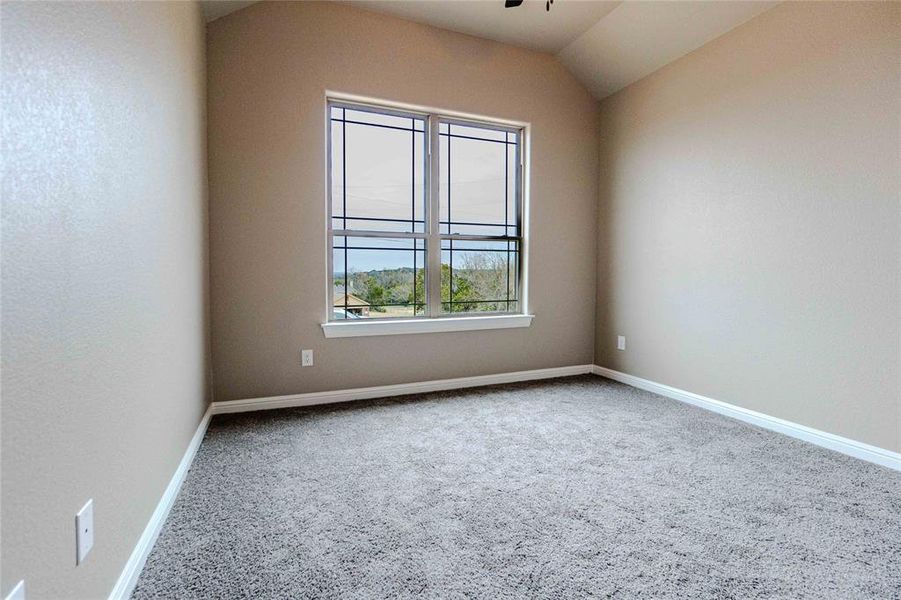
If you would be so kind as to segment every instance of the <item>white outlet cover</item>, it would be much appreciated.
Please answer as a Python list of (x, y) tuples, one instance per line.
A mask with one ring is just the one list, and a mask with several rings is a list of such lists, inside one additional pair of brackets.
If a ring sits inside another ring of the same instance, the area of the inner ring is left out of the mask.
[(617, 337), (617, 349), (620, 350), (625, 350), (626, 346), (626, 337), (621, 335)]
[(302, 350), (302, 360), (301, 362), (302, 366), (313, 366), (313, 350)]
[(25, 581), (21, 579), (18, 583), (10, 592), (6, 597), (5, 600), (25, 600)]
[(93, 510), (93, 500), (91, 499), (80, 509), (76, 515), (76, 565), (81, 564), (85, 559), (93, 545), (94, 537)]

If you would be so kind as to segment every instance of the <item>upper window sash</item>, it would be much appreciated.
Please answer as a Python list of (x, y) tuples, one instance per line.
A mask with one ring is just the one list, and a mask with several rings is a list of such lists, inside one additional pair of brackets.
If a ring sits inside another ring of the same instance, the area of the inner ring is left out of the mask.
[[(389, 234), (425, 232), (427, 228), (427, 199), (428, 195), (427, 118), (422, 115), (397, 111), (381, 111), (365, 106), (355, 106), (342, 103), (330, 103), (328, 108), (329, 126), (329, 229), (334, 230), (364, 230)], [(388, 155), (398, 158), (383, 163), (374, 170), (370, 156), (369, 148), (380, 148)]]

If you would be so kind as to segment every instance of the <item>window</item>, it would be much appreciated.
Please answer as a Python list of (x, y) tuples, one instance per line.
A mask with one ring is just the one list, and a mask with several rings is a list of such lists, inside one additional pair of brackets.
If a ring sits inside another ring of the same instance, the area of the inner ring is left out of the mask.
[(515, 315), (524, 313), (522, 281), (523, 249), (522, 128), (332, 100), (328, 102), (329, 144), (329, 239), (330, 247), (329, 290), (330, 322), (345, 323), (378, 320), (454, 318), (470, 316)]

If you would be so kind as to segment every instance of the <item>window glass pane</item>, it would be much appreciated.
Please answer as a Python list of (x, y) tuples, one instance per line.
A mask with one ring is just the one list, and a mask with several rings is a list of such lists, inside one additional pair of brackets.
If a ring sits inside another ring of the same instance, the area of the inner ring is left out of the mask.
[(471, 312), (518, 312), (518, 279), (519, 249), (518, 242), (514, 240), (497, 242), (477, 241), (442, 240), (441, 265), (441, 292), (442, 312), (448, 313)]
[(414, 120), (421, 121), (421, 119), (415, 119), (408, 117), (404, 117), (372, 111), (346, 109), (346, 121), (375, 125), (378, 125), (406, 130), (414, 129), (413, 124)]
[[(423, 232), (425, 228), (425, 180), (426, 162), (424, 121), (417, 117), (404, 117), (333, 107), (331, 111), (331, 193), (332, 227), (336, 229), (360, 229), (383, 231)], [(335, 118), (335, 110), (341, 114)]]
[(449, 217), (448, 216), (450, 187), (448, 178), (449, 168), (447, 157), (449, 156), (448, 148), (450, 144), (449, 137), (442, 132), (442, 128), (445, 133), (448, 125), (442, 123), (439, 127), (439, 151), (438, 155), (439, 167), (439, 233), (450, 233)]
[(381, 232), (415, 231), (420, 233), (424, 231), (425, 223), (421, 221), (414, 222), (412, 228), (409, 220), (399, 222), (372, 217), (344, 218), (337, 216), (332, 218), (332, 225), (333, 229), (365, 230)]
[[(519, 158), (519, 148), (518, 144), (506, 144), (507, 163), (507, 167), (506, 171), (507, 181), (505, 189), (507, 206), (506, 212), (508, 224), (505, 235), (514, 236), (520, 236), (518, 224), (520, 215), (518, 202), (519, 182), (518, 172)], [(510, 133), (510, 139), (513, 140), (519, 137)]]
[(413, 185), (411, 201), (414, 220), (413, 228), (414, 232), (426, 232), (426, 227), (425, 218), (426, 213), (425, 200), (425, 174), (428, 168), (427, 160), (426, 139), (424, 132), (413, 134), (413, 162), (411, 166), (413, 173)]
[(423, 240), (361, 237), (345, 237), (335, 236), (333, 248), (333, 279), (334, 283), (332, 320), (342, 320), (366, 318), (409, 317), (424, 315), (426, 306), (424, 281), (425, 251)]
[(439, 133), (439, 211), (441, 232), (489, 236), (518, 235), (517, 227), (518, 217), (516, 213), (517, 183), (516, 171), (518, 135), (507, 132), (450, 123)]
[[(331, 149), (330, 158), (331, 210), (333, 216), (344, 216), (344, 204), (345, 200), (343, 191), (344, 189), (344, 122), (331, 121)], [(343, 229), (344, 227), (342, 223), (332, 224), (335, 229)]]
[(450, 125), (451, 129), (450, 132), (453, 136), (468, 137), (503, 142), (507, 139), (506, 132), (485, 127), (478, 127), (459, 124), (455, 123)]
[[(341, 307), (343, 309), (344, 301), (344, 296), (347, 292), (348, 284), (346, 274), (346, 264), (344, 247), (346, 246), (345, 238), (336, 236), (333, 240), (332, 260), (333, 302), (335, 308)], [(329, 319), (341, 319), (345, 318), (344, 310), (334, 310)]]

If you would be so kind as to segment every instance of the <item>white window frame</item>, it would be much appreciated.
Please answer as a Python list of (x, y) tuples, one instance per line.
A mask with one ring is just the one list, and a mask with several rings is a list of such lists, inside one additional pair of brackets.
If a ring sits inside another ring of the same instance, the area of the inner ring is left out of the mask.
[[(529, 212), (528, 208), (529, 124), (385, 101), (331, 92), (325, 93), (326, 182), (327, 294), (326, 317), (321, 326), (326, 337), (348, 337), (529, 327), (534, 317), (528, 310), (528, 268)], [(424, 233), (385, 233), (384, 237), (425, 239), (425, 271), (427, 314), (408, 318), (374, 318), (332, 321), (334, 290), (333, 246), (335, 236), (347, 232), (337, 232), (332, 229), (331, 134), (331, 110), (333, 106), (360, 109), (409, 117), (416, 116), (425, 120), (427, 162), (424, 176), (426, 188), (424, 194), (426, 227)], [(441, 281), (432, 274), (441, 272), (441, 239), (476, 239), (490, 237), (442, 234), (439, 230), (439, 139), (439, 123), (467, 125), (517, 133), (519, 137), (518, 192), (519, 217), (518, 312), (441, 313)]]

